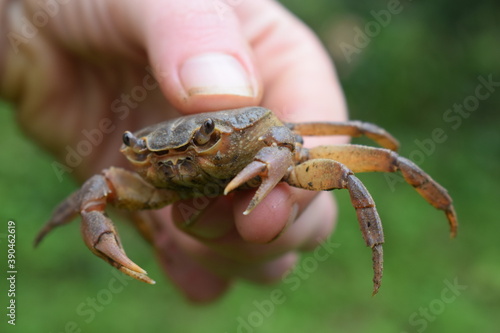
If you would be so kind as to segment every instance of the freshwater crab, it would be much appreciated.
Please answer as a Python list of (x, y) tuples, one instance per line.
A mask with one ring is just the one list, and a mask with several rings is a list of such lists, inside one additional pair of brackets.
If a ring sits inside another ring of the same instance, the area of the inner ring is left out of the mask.
[[(105, 214), (107, 204), (131, 211), (159, 208), (173, 203), (181, 199), (192, 198), (203, 193), (203, 188), (209, 184), (225, 194), (239, 188), (259, 187), (244, 213), (248, 214), (281, 180), (295, 187), (311, 190), (347, 189), (356, 212), (365, 243), (372, 249), (374, 276), (373, 295), (379, 290), (383, 269), (383, 249), (384, 237), (381, 222), (372, 197), (354, 173), (371, 171), (386, 172), (400, 171), (406, 181), (416, 189), (431, 205), (445, 212), (450, 226), (452, 238), (456, 235), (457, 221), (452, 202), (446, 190), (411, 161), (396, 154), (398, 143), (388, 132), (374, 125), (357, 121), (336, 122), (282, 123), (270, 110), (260, 107), (249, 107), (240, 109), (198, 114), (179, 118), (148, 127), (135, 133), (124, 132), (121, 151), (135, 168), (136, 172), (114, 167), (105, 170), (87, 180), (80, 189), (73, 193), (58, 206), (50, 219), (37, 236), (36, 245), (52, 228), (68, 223), (79, 213), (82, 218), (81, 230), (84, 242), (94, 254), (100, 257), (124, 273), (141, 281), (153, 284), (147, 273), (126, 256), (112, 222)], [(309, 149), (304, 148), (302, 136), (316, 136), (333, 135), (366, 136), (384, 148), (377, 148), (353, 144), (322, 146)]]

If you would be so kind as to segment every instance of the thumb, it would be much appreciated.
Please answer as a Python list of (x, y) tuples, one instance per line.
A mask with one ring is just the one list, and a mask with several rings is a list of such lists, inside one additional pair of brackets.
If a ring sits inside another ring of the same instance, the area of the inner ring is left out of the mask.
[(150, 62), (164, 94), (177, 109), (189, 113), (211, 111), (259, 104), (262, 93), (261, 85), (248, 42), (243, 35), (238, 19), (230, 7), (217, 8), (212, 1), (198, 0), (185, 1), (169, 0), (168, 1), (150, 2), (152, 11), (147, 13), (149, 19), (145, 29), (146, 46)]

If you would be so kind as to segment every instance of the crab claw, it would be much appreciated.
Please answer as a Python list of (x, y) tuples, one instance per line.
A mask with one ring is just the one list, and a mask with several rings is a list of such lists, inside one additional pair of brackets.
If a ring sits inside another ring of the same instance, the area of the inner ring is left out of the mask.
[(244, 215), (248, 215), (267, 195), (285, 175), (292, 164), (292, 155), (289, 149), (285, 147), (272, 146), (262, 148), (255, 157), (255, 160), (246, 166), (225, 188), (224, 193), (226, 195), (233, 190), (243, 185), (247, 182), (258, 176), (261, 178), (261, 183), (256, 193), (250, 202), (247, 208), (243, 213)]
[(110, 219), (106, 217), (103, 213), (97, 210), (87, 212), (81, 211), (82, 221), (81, 228), (83, 239), (88, 248), (96, 255), (124, 273), (138, 280), (151, 284), (155, 284), (155, 281), (151, 279), (147, 276), (147, 272), (127, 257), (124, 251), (114, 227)]

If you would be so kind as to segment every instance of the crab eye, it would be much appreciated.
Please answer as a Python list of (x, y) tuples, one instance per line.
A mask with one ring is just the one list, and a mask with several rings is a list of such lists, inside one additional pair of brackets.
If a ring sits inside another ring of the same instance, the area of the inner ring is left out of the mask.
[(210, 135), (213, 131), (215, 127), (214, 121), (210, 118), (209, 118), (204, 122), (202, 127), (204, 132), (208, 135)]
[(215, 124), (213, 120), (209, 118), (204, 121), (204, 122), (200, 128), (195, 135), (194, 139), (194, 143), (197, 145), (203, 145), (207, 143), (210, 139), (212, 134), (213, 134), (215, 128)]
[(132, 136), (133, 138), (133, 134), (130, 132), (128, 131), (124, 133), (122, 137), (123, 142), (125, 145), (130, 147), (131, 141)]
[(145, 141), (134, 136), (131, 132), (127, 131), (123, 134), (122, 138), (123, 142), (126, 146), (131, 147), (134, 151), (139, 152), (147, 147), (146, 146)]

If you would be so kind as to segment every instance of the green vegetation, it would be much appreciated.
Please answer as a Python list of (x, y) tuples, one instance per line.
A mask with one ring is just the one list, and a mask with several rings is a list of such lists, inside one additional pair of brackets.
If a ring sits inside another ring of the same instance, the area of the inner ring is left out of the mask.
[[(388, 10), (389, 2), (319, 0), (314, 2), (287, 0), (285, 4), (315, 30), (333, 55), (353, 118), (377, 123), (395, 135), (402, 143), (401, 154), (412, 158), (449, 190), (454, 199), (460, 223), (458, 239), (450, 240), (444, 215), (431, 207), (409, 186), (380, 174), (360, 175), (376, 201), (386, 232), (385, 273), (380, 294), (371, 298), (371, 254), (364, 244), (346, 191), (336, 191), (340, 213), (338, 226), (330, 241), (339, 245), (325, 261), (319, 261), (309, 252), (299, 264), (307, 274), (291, 276), (296, 280), (265, 287), (239, 282), (217, 303), (207, 306), (194, 306), (187, 303), (162, 275), (149, 246), (123, 221), (118, 221), (121, 235), (135, 261), (141, 263), (159, 283), (153, 287), (125, 279), (119, 280), (108, 266), (90, 254), (80, 239), (78, 224), (74, 223), (51, 234), (41, 247), (35, 250), (32, 245), (35, 234), (56, 204), (77, 185), (68, 181), (59, 183), (51, 168), (52, 158), (23, 136), (15, 124), (15, 114), (4, 105), (0, 111), (1, 145), (0, 186), (0, 328), (20, 332), (157, 332), (498, 332), (500, 323), (500, 244), (498, 240), (499, 215), (494, 206), (498, 199), (500, 151), (500, 86), (492, 87), (484, 100), (474, 99), (478, 85), (489, 78), (500, 83), (499, 3), (494, 1), (417, 1), (401, 1), (399, 14), (392, 14), (386, 26), (376, 22), (381, 10)], [(7, 327), (6, 243), (7, 222), (10, 218), (16, 222), (17, 280), (17, 327)], [(356, 27), (373, 29), (365, 46), (355, 44)], [(341, 43), (357, 48), (359, 52), (346, 58)], [(472, 111), (453, 112), (454, 104), (464, 104)], [(442, 129), (438, 141), (433, 135), (434, 129)]]

